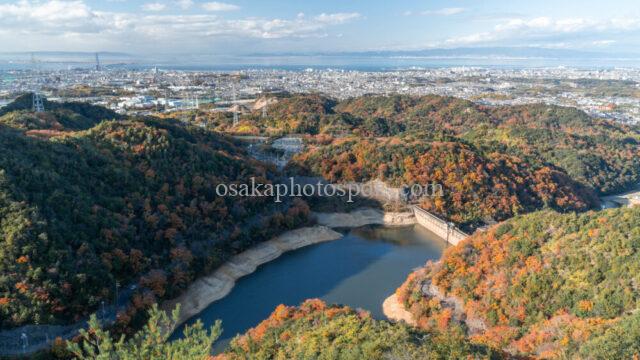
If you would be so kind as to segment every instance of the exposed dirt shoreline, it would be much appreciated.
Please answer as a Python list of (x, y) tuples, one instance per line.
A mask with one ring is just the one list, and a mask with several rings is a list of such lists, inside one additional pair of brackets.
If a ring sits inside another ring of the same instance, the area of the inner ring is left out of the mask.
[(164, 302), (161, 307), (167, 311), (174, 309), (177, 304), (182, 305), (178, 320), (178, 325), (201, 312), (212, 303), (223, 298), (229, 294), (238, 279), (256, 271), (257, 267), (278, 258), (285, 252), (320, 243), (340, 239), (343, 235), (330, 228), (350, 228), (371, 225), (403, 226), (415, 224), (415, 218), (411, 212), (395, 213), (386, 213), (378, 209), (365, 208), (346, 213), (313, 213), (318, 225), (288, 231), (272, 239), (257, 245), (235, 256), (210, 274), (202, 277), (192, 283), (182, 295), (174, 299)]
[(395, 322), (405, 321), (408, 325), (415, 326), (416, 322), (411, 313), (405, 309), (403, 305), (399, 303), (395, 293), (388, 297), (383, 303), (383, 312), (386, 317), (390, 320)]
[(252, 273), (261, 265), (276, 259), (284, 253), (310, 245), (328, 241), (337, 240), (343, 235), (325, 226), (313, 226), (287, 231), (279, 236), (259, 244), (235, 256), (210, 274), (200, 278), (190, 285), (182, 295), (175, 299), (163, 303), (162, 308), (166, 310), (172, 310), (179, 302), (181, 309), (178, 322), (181, 324), (193, 316), (199, 313), (212, 303), (225, 297), (232, 289), (238, 279)]
[(381, 210), (370, 208), (361, 208), (348, 213), (313, 213), (318, 223), (318, 224), (334, 228), (345, 228), (358, 227), (373, 224), (391, 226), (403, 226), (416, 224), (416, 219), (413, 212), (384, 212)]

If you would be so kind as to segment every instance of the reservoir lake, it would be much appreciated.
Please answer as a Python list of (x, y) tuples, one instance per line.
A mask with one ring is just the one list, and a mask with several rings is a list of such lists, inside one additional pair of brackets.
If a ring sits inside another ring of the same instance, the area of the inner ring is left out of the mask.
[[(223, 334), (215, 345), (215, 352), (222, 351), (233, 337), (249, 329), (268, 317), (278, 304), (297, 305), (309, 298), (319, 298), (328, 303), (342, 304), (368, 310), (374, 318), (383, 319), (382, 302), (401, 285), (412, 270), (423, 265), (429, 260), (438, 260), (447, 245), (445, 241), (420, 226), (397, 227), (367, 226), (362, 228), (338, 230), (345, 235), (340, 239), (307, 247), (283, 254), (280, 258), (259, 267), (254, 273), (239, 279), (228, 296), (211, 304), (203, 311), (186, 322), (187, 326), (200, 319), (208, 329), (217, 319), (222, 320)], [(174, 333), (174, 337), (181, 337), (184, 324)]]

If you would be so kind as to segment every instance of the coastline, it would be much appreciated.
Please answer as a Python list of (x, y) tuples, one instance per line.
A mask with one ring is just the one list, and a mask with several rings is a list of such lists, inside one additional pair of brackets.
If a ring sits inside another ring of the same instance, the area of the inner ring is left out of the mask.
[(179, 297), (163, 302), (160, 308), (169, 312), (174, 309), (177, 304), (181, 305), (180, 312), (176, 328), (202, 311), (212, 303), (225, 297), (231, 292), (237, 280), (256, 271), (259, 266), (274, 260), (286, 252), (302, 248), (311, 245), (340, 239), (344, 236), (331, 228), (354, 228), (369, 225), (404, 226), (412, 225), (416, 223), (413, 213), (409, 212), (384, 212), (380, 210), (371, 208), (361, 208), (348, 213), (313, 213), (312, 217), (316, 219), (318, 225), (291, 230), (248, 249), (232, 258), (211, 273), (197, 279)]

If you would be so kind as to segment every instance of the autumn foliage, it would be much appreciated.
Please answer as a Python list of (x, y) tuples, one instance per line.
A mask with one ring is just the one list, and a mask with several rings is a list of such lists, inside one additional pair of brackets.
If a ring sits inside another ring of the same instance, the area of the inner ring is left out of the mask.
[[(397, 291), (398, 298), (414, 316), (422, 328), (431, 329), (441, 326), (443, 316), (449, 318), (452, 311), (457, 314), (457, 323), (462, 324), (473, 341), (521, 355), (531, 355), (542, 358), (575, 357), (600, 358), (629, 358), (640, 353), (640, 320), (638, 316), (638, 304), (640, 300), (637, 289), (640, 259), (640, 251), (636, 245), (640, 235), (640, 208), (610, 210), (581, 214), (561, 214), (545, 211), (519, 217), (493, 227), (484, 233), (477, 233), (458, 245), (446, 250), (441, 261), (429, 264), (411, 275)], [(454, 300), (459, 302), (460, 308), (453, 307)]]
[[(133, 285), (137, 288), (131, 297), (133, 308), (121, 314), (122, 324), (136, 317), (136, 308), (144, 308), (160, 299), (176, 296), (192, 282), (196, 275), (213, 269), (234, 254), (281, 231), (305, 223), (308, 212), (306, 204), (299, 199), (277, 207), (267, 198), (224, 198), (216, 195), (215, 188), (219, 183), (245, 182), (252, 176), (268, 183), (275, 175), (275, 169), (250, 158), (243, 149), (228, 138), (170, 120), (151, 119), (106, 121), (82, 131), (70, 131), (62, 137), (33, 137), (25, 133), (32, 126), (22, 122), (9, 122), (10, 117), (25, 115), (18, 110), (5, 114), (0, 121), (0, 199), (0, 273), (0, 326), (10, 327), (28, 323), (67, 323), (79, 320), (100, 306), (101, 301), (112, 303), (118, 281), (121, 295)], [(76, 105), (41, 114), (63, 122), (60, 114), (72, 112)], [(71, 116), (79, 122), (66, 122), (67, 126), (77, 125), (94, 110), (77, 105), (84, 113)]]
[[(256, 133), (269, 134), (297, 133), (337, 137), (354, 136), (358, 140), (363, 138), (396, 136), (401, 144), (407, 142), (405, 136), (412, 136), (425, 143), (441, 140), (460, 142), (473, 147), (475, 152), (487, 156), (495, 152), (515, 159), (537, 169), (548, 167), (566, 173), (570, 178), (603, 194), (619, 192), (632, 186), (640, 181), (640, 151), (637, 145), (640, 141), (640, 129), (636, 126), (624, 125), (607, 120), (593, 118), (581, 111), (573, 108), (536, 104), (513, 106), (485, 106), (461, 99), (434, 95), (420, 96), (395, 95), (389, 96), (364, 96), (341, 101), (336, 101), (316, 94), (302, 94), (282, 98), (269, 107), (269, 115), (264, 119), (258, 110), (241, 117), (241, 123)], [(230, 116), (215, 122), (217, 130), (234, 132), (228, 127), (232, 120)]]
[(517, 157), (496, 152), (483, 153), (471, 146), (455, 140), (443, 141), (428, 141), (418, 138), (358, 139), (342, 138), (327, 146), (317, 146), (296, 157), (291, 168), (299, 172), (319, 175), (331, 182), (356, 182), (380, 179), (395, 185), (436, 184), (442, 187), (442, 196), (427, 196), (422, 199), (421, 206), (431, 212), (451, 220), (465, 227), (473, 227), (491, 220), (503, 220), (518, 214), (546, 207), (554, 208), (560, 211), (587, 210), (599, 202), (591, 190), (572, 180), (562, 170), (549, 166), (534, 167)]
[(213, 359), (218, 360), (255, 359), (394, 359), (402, 358), (413, 359), (441, 359), (445, 358), (466, 359), (479, 359), (500, 358), (501, 353), (484, 346), (471, 346), (462, 333), (456, 330), (441, 332), (426, 333), (406, 326), (373, 319), (367, 311), (354, 310), (346, 306), (328, 305), (317, 299), (309, 299), (298, 307), (279, 305), (269, 317), (258, 325), (233, 340), (227, 350)]

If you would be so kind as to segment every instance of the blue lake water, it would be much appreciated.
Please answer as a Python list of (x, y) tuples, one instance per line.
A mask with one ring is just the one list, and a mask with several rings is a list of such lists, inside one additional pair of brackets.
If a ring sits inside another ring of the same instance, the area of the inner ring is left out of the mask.
[[(199, 317), (208, 328), (216, 319), (222, 319), (224, 332), (215, 349), (219, 352), (235, 334), (244, 332), (269, 316), (278, 304), (297, 305), (309, 298), (319, 298), (329, 303), (343, 304), (370, 311), (375, 318), (383, 318), (382, 305), (385, 298), (392, 294), (412, 270), (422, 265), (428, 260), (439, 259), (446, 245), (444, 241), (433, 234), (419, 227), (365, 227), (346, 231), (342, 239), (312, 246), (287, 253), (277, 259), (258, 268), (257, 272), (240, 279), (228, 296), (214, 303), (186, 323), (193, 324)], [(182, 329), (178, 329), (175, 336), (181, 335)]]

